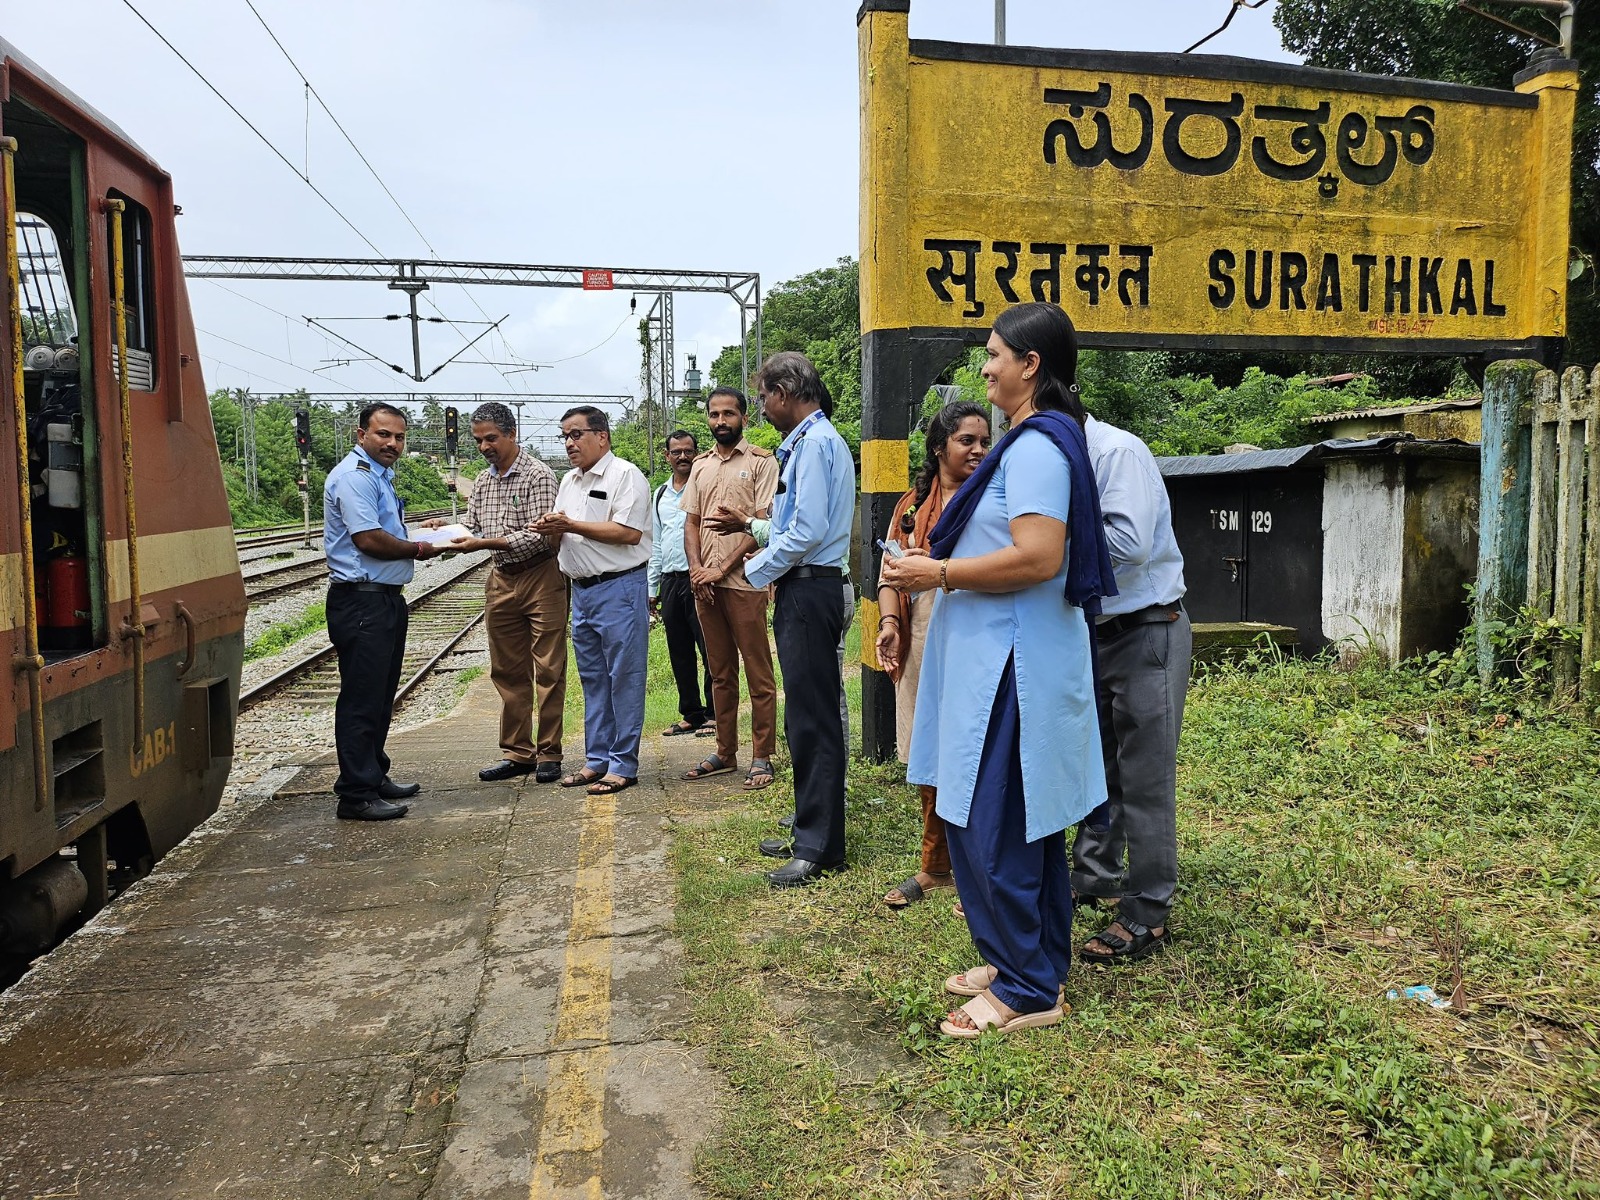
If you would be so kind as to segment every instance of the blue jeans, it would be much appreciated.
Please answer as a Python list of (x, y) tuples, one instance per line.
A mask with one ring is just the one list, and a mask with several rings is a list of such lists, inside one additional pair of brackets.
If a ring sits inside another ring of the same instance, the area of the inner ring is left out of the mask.
[(571, 600), (573, 649), (584, 698), (585, 753), (587, 770), (636, 779), (644, 715), (649, 635), (647, 574), (642, 568), (621, 577), (586, 587), (573, 586)]

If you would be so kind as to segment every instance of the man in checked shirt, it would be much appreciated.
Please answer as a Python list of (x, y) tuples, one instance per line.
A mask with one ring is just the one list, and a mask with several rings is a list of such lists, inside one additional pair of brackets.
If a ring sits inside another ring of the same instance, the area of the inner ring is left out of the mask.
[[(557, 563), (556, 548), (544, 536), (527, 531), (527, 524), (555, 508), (558, 481), (549, 467), (519, 445), (513, 412), (501, 402), (486, 402), (471, 413), (471, 434), (489, 466), (474, 479), (464, 524), (476, 535), (449, 543), (447, 548), (458, 551), (491, 550), (493, 567), (486, 584), (485, 626), (488, 638), (491, 678), (504, 703), (499, 737), (505, 759), (478, 772), (481, 780), (496, 781), (533, 773), (538, 782), (549, 783), (560, 778), (567, 665), (568, 584)], [(537, 741), (533, 726), (535, 692), (537, 696)]]

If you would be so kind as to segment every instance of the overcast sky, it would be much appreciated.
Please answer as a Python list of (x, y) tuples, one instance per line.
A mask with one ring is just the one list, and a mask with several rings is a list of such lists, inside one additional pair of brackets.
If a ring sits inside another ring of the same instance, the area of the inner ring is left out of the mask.
[[(854, 0), (253, 0), (257, 8), (441, 258), (584, 266), (757, 271), (766, 287), (857, 252), (858, 107)], [(0, 34), (121, 126), (174, 176), (185, 253), (367, 257), (373, 253), (118, 0), (54, 0), (46, 5), (9, 5)], [(540, 370), (502, 373), (469, 358), (420, 388), (381, 365), (341, 362), (352, 355), (305, 324), (304, 318), (380, 317), (402, 309), (382, 285), (193, 282), (189, 285), (208, 384), (273, 393), (292, 389), (634, 393), (641, 363), (628, 294), (516, 288), (435, 289), (431, 299), (462, 324), (511, 313), (504, 335), (482, 343), (491, 359), (552, 364)], [(303, 85), (243, 0), (132, 0), (137, 7), (388, 256), (431, 256), (426, 245), (314, 103), (309, 118)], [(1221, 23), (1230, 0), (1008, 0), (1008, 40), (1015, 45), (1179, 51)], [(718, 295), (677, 298), (677, 384), (691, 352), (704, 368), (739, 332), (737, 306)], [(977, 42), (993, 40), (992, 0), (912, 0), (911, 36)], [(1267, 8), (1241, 11), (1207, 52), (1286, 60)], [(328, 322), (389, 362), (409, 363), (408, 331), (399, 322)], [(424, 331), (425, 368), (451, 357), (464, 339), (447, 325)]]

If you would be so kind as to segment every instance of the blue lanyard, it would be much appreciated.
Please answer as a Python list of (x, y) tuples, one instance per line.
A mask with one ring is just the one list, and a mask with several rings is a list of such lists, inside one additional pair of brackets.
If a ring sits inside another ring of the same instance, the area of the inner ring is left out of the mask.
[(779, 454), (780, 460), (780, 476), (786, 467), (789, 460), (797, 450), (812, 426), (825, 416), (820, 408), (806, 418), (796, 432), (792, 435), (793, 439), (787, 449), (780, 448)]

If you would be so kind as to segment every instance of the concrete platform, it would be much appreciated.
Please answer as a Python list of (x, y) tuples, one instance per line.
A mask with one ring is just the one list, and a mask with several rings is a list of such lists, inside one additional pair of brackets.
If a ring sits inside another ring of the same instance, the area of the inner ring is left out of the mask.
[[(667, 787), (707, 744), (647, 736), (640, 786), (606, 799), (530, 781), (482, 785), (475, 770), (497, 758), (498, 698), (483, 679), (453, 715), (391, 738), (396, 777), (425, 783), (407, 819), (375, 825), (334, 821), (326, 755), (274, 796), (258, 796), (222, 811), (134, 888), (0, 998), (1, 1197), (350, 1198), (692, 1197), (692, 1152), (719, 1101), (715, 1077), (674, 1035), (686, 1006), (680, 993), (664, 817), (720, 804), (733, 787)], [(569, 766), (577, 759), (577, 731), (569, 731)]]

